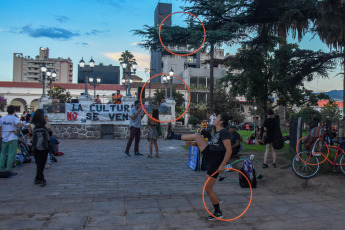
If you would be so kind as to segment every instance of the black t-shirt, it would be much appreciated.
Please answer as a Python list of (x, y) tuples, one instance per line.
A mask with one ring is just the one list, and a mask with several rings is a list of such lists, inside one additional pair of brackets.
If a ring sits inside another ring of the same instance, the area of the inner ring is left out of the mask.
[(223, 143), (223, 140), (230, 139), (230, 133), (225, 129), (223, 129), (218, 132), (215, 133), (211, 140), (210, 142), (209, 140), (210, 150), (212, 152), (216, 152), (225, 153), (226, 151), (226, 149)]
[[(240, 142), (241, 138), (240, 135), (235, 131), (234, 133), (230, 133), (231, 139), (231, 145), (233, 146), (235, 145), (237, 140), (239, 140)], [(240, 146), (236, 146), (238, 147), (235, 147), (235, 149), (239, 149)]]
[(266, 127), (267, 132), (267, 136), (272, 137), (274, 136), (275, 126), (275, 118), (267, 118), (264, 122), (263, 127)]

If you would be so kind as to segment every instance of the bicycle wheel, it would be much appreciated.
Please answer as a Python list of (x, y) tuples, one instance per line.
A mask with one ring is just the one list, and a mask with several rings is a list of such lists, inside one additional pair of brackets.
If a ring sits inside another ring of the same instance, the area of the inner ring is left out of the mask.
[(339, 165), (340, 168), (343, 174), (345, 174), (345, 155), (343, 154), (342, 153), (339, 161), (340, 164), (344, 164), (343, 165)]
[[(232, 170), (225, 172), (225, 177), (232, 183), (239, 183), (239, 176), (237, 172)], [(256, 173), (256, 178), (258, 178), (261, 174), (263, 170), (263, 163), (257, 160), (253, 160), (252, 162)], [(243, 163), (243, 161), (246, 159), (240, 159), (230, 164), (232, 168), (234, 168), (238, 170), (241, 170)]]
[[(296, 175), (302, 178), (307, 179), (312, 177), (315, 176), (319, 169), (319, 161), (317, 157), (310, 154), (312, 153), (305, 151), (299, 153), (299, 156), (296, 154), (291, 163), (292, 169)], [(311, 163), (312, 165), (304, 163), (301, 159), (308, 163)]]

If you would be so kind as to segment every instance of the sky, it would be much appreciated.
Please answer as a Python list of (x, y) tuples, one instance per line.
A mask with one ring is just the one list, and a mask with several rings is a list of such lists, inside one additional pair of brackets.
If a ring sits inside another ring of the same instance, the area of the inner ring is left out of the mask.
[[(154, 13), (158, 0), (10, 0), (0, 0), (0, 81), (12, 81), (13, 75), (13, 53), (21, 53), (25, 56), (34, 57), (39, 54), (39, 47), (50, 48), (50, 57), (55, 58), (60, 57), (72, 59), (74, 67), (73, 82), (77, 82), (77, 65), (83, 56), (86, 63), (93, 57), (97, 65), (101, 62), (105, 65), (119, 65), (118, 59), (123, 51), (128, 50), (134, 54), (138, 64), (137, 75), (147, 81), (150, 75), (144, 71), (150, 64), (150, 52), (136, 45), (143, 39), (138, 36), (134, 36), (131, 30), (142, 29), (144, 25), (154, 25)], [(320, 79), (308, 84), (309, 88), (318, 92), (342, 89), (342, 76), (336, 74), (343, 72), (339, 66), (336, 71), (330, 74), (330, 79)], [(300, 43), (301, 48), (306, 49), (330, 51), (326, 45), (321, 42), (317, 36), (311, 40), (312, 35), (308, 34)], [(181, 0), (166, 0), (159, 2), (172, 3), (172, 12), (181, 11), (180, 6), (184, 4)], [(173, 24), (183, 26), (181, 14), (172, 15)], [(239, 46), (225, 47), (225, 52), (235, 54)], [(296, 41), (289, 37), (289, 42), (299, 43)]]

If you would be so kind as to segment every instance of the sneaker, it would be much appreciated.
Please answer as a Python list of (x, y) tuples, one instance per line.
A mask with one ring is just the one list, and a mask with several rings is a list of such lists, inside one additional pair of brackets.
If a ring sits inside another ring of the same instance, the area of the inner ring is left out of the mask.
[(139, 156), (144, 156), (144, 155), (138, 152), (136, 153), (134, 153), (134, 155)]
[(123, 154), (128, 157), (132, 157), (131, 156), (128, 152), (124, 152)]
[(218, 180), (219, 181), (223, 181), (225, 178), (226, 177), (220, 176)]
[(173, 134), (171, 122), (170, 124), (169, 122), (167, 130), (165, 133), (164, 138), (165, 140), (170, 139), (171, 139), (171, 135)]
[(12, 176), (18, 175), (18, 173), (13, 171), (11, 173)]
[(277, 168), (277, 167), (276, 163), (273, 163), (273, 167), (276, 168)]
[[(215, 212), (213, 215), (219, 219), (223, 219), (222, 212), (221, 211), (217, 213)], [(211, 221), (218, 220), (212, 216), (208, 216), (207, 219), (209, 221)]]
[(41, 182), (40, 187), (45, 187), (46, 185), (46, 180), (44, 178)]
[(267, 164), (263, 164), (263, 168), (268, 168), (268, 165)]

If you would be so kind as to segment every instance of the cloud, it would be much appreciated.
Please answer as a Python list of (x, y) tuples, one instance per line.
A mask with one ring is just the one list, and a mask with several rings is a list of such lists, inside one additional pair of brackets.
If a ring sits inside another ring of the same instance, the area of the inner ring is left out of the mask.
[[(150, 56), (148, 53), (132, 52), (131, 52), (134, 56), (138, 65), (138, 70), (140, 71), (144, 71), (145, 69), (150, 67)], [(103, 55), (110, 59), (115, 61), (118, 62), (118, 60), (121, 56), (122, 52), (114, 52), (112, 53), (104, 53)]]
[(122, 8), (123, 4), (121, 1), (117, 0), (92, 0), (95, 2), (99, 4), (103, 4), (101, 5), (107, 4), (113, 7), (118, 8)]
[(106, 31), (97, 30), (95, 29), (90, 32), (87, 32), (84, 34), (89, 36), (92, 35), (97, 35), (105, 32)]
[(5, 29), (1, 28), (0, 27), (0, 32), (7, 31)]
[(136, 42), (132, 43), (129, 45), (133, 46), (137, 46), (143, 43), (141, 42)]
[(54, 27), (43, 27), (35, 29), (33, 28), (29, 25), (23, 27), (21, 33), (27, 34), (28, 35), (34, 38), (41, 37), (47, 37), (52, 39), (56, 39), (67, 40), (71, 38), (76, 36), (80, 36), (80, 34), (79, 33), (75, 33), (71, 31), (65, 29)]
[(70, 20), (71, 19), (66, 16), (55, 16), (55, 19), (61, 23), (64, 23)]
[(89, 44), (85, 42), (81, 43), (83, 46), (89, 46)]

